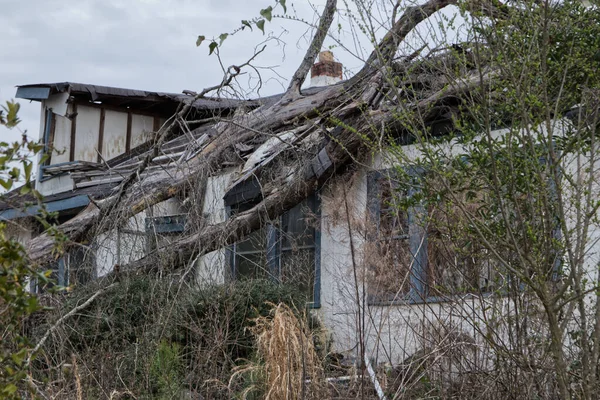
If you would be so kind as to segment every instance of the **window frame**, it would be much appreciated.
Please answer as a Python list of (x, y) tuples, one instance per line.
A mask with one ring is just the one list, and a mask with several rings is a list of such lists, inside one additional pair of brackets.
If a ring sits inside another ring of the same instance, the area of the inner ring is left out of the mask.
[[(412, 259), (409, 274), (409, 289), (406, 295), (395, 296), (393, 300), (382, 299), (368, 292), (367, 301), (368, 305), (393, 305), (414, 304), (433, 301), (440, 301), (427, 295), (427, 235), (424, 225), (427, 216), (423, 206), (420, 202), (411, 206), (406, 209), (408, 230), (408, 237), (391, 237), (390, 240), (407, 240)], [(377, 228), (374, 236), (369, 239), (373, 242), (379, 242), (381, 214), (381, 206), (380, 195), (382, 191), (381, 186), (378, 182), (385, 174), (390, 179), (397, 174), (396, 169), (393, 167), (388, 169), (372, 171), (367, 176), (367, 192), (368, 200), (367, 204), (369, 216)], [(424, 174), (426, 168), (419, 166), (407, 166), (403, 168), (407, 176), (415, 182)], [(410, 198), (421, 192), (416, 185), (410, 185), (405, 197)]]
[[(94, 251), (81, 247), (77, 247), (68, 251), (55, 261), (47, 266), (46, 270), (51, 271), (51, 278), (55, 279), (55, 283), (45, 285), (41, 286), (36, 278), (32, 278), (29, 282), (29, 292), (36, 294), (41, 294), (48, 293), (54, 286), (67, 287), (71, 285), (85, 285), (97, 279), (96, 260)], [(88, 256), (89, 268), (89, 275), (84, 279), (78, 279), (77, 274), (81, 272), (82, 265), (77, 265), (76, 260), (80, 252), (84, 252), (82, 258), (84, 261)]]
[[(309, 200), (312, 196), (312, 210), (318, 222), (314, 228), (314, 246), (302, 246), (308, 248), (314, 248), (314, 260), (313, 264), (314, 270), (313, 295), (312, 301), (307, 302), (307, 307), (313, 309), (321, 308), (321, 199), (320, 192), (317, 191), (307, 197)], [(274, 224), (269, 223), (265, 225), (266, 244), (265, 253), (268, 280), (269, 279), (277, 283), (281, 283), (281, 276), (282, 272), (281, 259), (282, 252), (287, 250), (282, 248), (282, 238), (281, 229)], [(237, 242), (226, 248), (227, 275), (226, 280), (237, 281), (236, 252)], [(249, 203), (249, 202), (226, 205), (226, 213), (230, 218), (236, 206)], [(281, 227), (285, 213), (277, 217), (277, 224)]]

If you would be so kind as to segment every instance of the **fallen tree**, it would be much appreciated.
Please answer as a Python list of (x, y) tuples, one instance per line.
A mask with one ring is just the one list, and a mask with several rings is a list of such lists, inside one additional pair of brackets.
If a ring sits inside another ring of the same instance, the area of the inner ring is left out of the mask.
[[(311, 162), (290, 166), (296, 173), (264, 184), (261, 204), (223, 224), (211, 226), (177, 243), (175, 252), (186, 257), (206, 253), (234, 242), (258, 227), (269, 217), (278, 215), (299, 202), (316, 189), (329, 177), (366, 149), (364, 137), (356, 132), (369, 132), (374, 127), (383, 127), (384, 134), (403, 129), (396, 119), (397, 112), (409, 110), (424, 116), (426, 121), (433, 121), (437, 117), (436, 106), (470, 91), (477, 82), (470, 79), (450, 81), (449, 77), (434, 76), (438, 90), (422, 93), (423, 98), (415, 102), (397, 98), (394, 105), (384, 100), (390, 96), (389, 74), (383, 72), (393, 64), (398, 46), (419, 23), (446, 6), (456, 4), (456, 0), (431, 0), (420, 6), (408, 7), (372, 52), (362, 69), (348, 81), (308, 95), (298, 92), (300, 87), (322, 45), (336, 10), (336, 1), (330, 0), (326, 4), (316, 33), (286, 92), (274, 104), (260, 107), (227, 120), (206, 124), (195, 129), (195, 133), (202, 132), (195, 144), (200, 148), (183, 163), (177, 163), (154, 173), (142, 174), (168, 136), (185, 120), (189, 107), (185, 106), (158, 132), (154, 150), (150, 151), (137, 170), (133, 171), (109, 197), (91, 204), (77, 216), (57, 228), (72, 242), (82, 241), (93, 227), (95, 235), (107, 229), (103, 221), (124, 220), (179, 193), (190, 185), (190, 180), (206, 171), (216, 170), (227, 154), (235, 151), (235, 146), (251, 141), (258, 144), (276, 135), (306, 124), (305, 136), (317, 132), (320, 149), (317, 155)], [(29, 245), (29, 254), (31, 261), (42, 264), (52, 260), (53, 239), (51, 234), (47, 233), (34, 238)], [(150, 255), (133, 263), (130, 268), (146, 267), (153, 264), (154, 258)], [(240, 70), (241, 66), (229, 67), (221, 86), (226, 85)], [(403, 68), (407, 72), (415, 60), (409, 57)], [(317, 172), (312, 170), (314, 165), (324, 163)], [(196, 98), (204, 96), (209, 90), (203, 90)], [(163, 253), (168, 249), (158, 249), (157, 253)], [(335, 128), (330, 132), (323, 127)]]

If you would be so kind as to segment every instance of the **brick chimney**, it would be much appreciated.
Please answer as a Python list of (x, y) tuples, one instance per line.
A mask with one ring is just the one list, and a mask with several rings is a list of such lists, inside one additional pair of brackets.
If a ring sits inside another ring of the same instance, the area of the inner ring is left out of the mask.
[(332, 85), (342, 80), (342, 64), (334, 61), (332, 51), (321, 51), (318, 56), (318, 62), (313, 65), (311, 69), (311, 87)]

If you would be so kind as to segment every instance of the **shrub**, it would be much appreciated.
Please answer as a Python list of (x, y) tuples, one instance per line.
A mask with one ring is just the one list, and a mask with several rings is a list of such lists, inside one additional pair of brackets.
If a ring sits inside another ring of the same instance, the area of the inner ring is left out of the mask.
[[(199, 288), (179, 285), (171, 280), (144, 276), (123, 280), (109, 292), (97, 298), (95, 302), (61, 326), (43, 348), (44, 355), (34, 364), (36, 376), (49, 382), (65, 381), (61, 386), (46, 389), (48, 393), (68, 393), (75, 389), (74, 378), (62, 376), (58, 366), (71, 363), (72, 355), (76, 353), (82, 375), (77, 378), (85, 390), (94, 387), (104, 393), (118, 392), (144, 396), (171, 398), (174, 393), (187, 388), (208, 398), (230, 398), (227, 384), (233, 368), (243, 359), (253, 359), (255, 354), (254, 340), (251, 330), (257, 317), (269, 315), (270, 303), (284, 303), (294, 309), (305, 302), (303, 295), (293, 286), (279, 285), (269, 281), (249, 281)], [(60, 316), (85, 300), (104, 283), (100, 281), (69, 294), (62, 306), (51, 312), (32, 334), (34, 342)]]

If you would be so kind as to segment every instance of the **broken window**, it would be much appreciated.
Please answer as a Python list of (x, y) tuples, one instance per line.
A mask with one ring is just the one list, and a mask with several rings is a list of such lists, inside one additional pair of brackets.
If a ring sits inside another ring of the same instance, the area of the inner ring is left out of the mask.
[[(542, 250), (542, 264), (548, 266), (543, 272), (550, 280), (558, 279), (561, 261), (560, 253), (560, 226), (555, 209), (555, 186), (543, 173), (530, 176), (522, 188), (508, 187), (499, 189), (497, 193), (490, 191), (484, 182), (476, 182), (474, 177), (461, 182), (427, 172), (424, 168), (407, 167), (403, 169), (373, 172), (368, 178), (369, 211), (373, 228), (370, 241), (367, 245), (369, 301), (374, 304), (389, 304), (395, 302), (418, 302), (430, 300), (443, 300), (456, 295), (489, 293), (493, 291), (507, 292), (509, 283), (516, 288), (521, 287), (518, 279), (509, 272), (506, 266), (512, 264), (518, 267), (520, 262), (511, 246), (502, 244), (501, 240), (495, 243), (494, 255), (489, 251), (484, 239), (475, 227), (479, 224), (494, 237), (501, 237), (502, 232), (511, 231), (511, 239), (517, 242), (524, 253), (534, 254), (540, 251), (533, 246), (547, 246)], [(547, 194), (538, 199), (528, 189), (533, 185), (546, 186)], [(530, 240), (531, 232), (545, 233), (545, 239)], [(547, 163), (541, 157), (539, 161), (546, 169)], [(508, 217), (504, 220), (500, 207)], [(507, 220), (511, 222), (510, 227), (505, 226)], [(498, 196), (505, 200), (499, 201)]]
[(94, 251), (87, 247), (79, 246), (69, 252), (68, 257), (67, 273), (68, 279), (68, 284), (73, 284), (82, 285), (90, 282), (96, 278), (95, 259)]
[(316, 267), (317, 222), (319, 222), (316, 216), (316, 196), (311, 196), (281, 216), (280, 221), (280, 228), (277, 232), (278, 236), (279, 254), (278, 260), (279, 264), (279, 281), (296, 284), (310, 298), (315, 298), (314, 292)]
[[(270, 279), (283, 283), (295, 285), (312, 301), (313, 305), (318, 307), (319, 297), (319, 259), (318, 248), (319, 244), (317, 195), (312, 195), (288, 211), (274, 221), (253, 232), (242, 241), (235, 243), (229, 250), (230, 254), (231, 278), (236, 280), (247, 279)], [(231, 215), (248, 210), (253, 207), (256, 203), (242, 203), (231, 207)]]
[[(460, 202), (460, 207), (451, 201), (441, 204), (431, 204), (428, 208), (428, 218), (426, 231), (427, 237), (427, 284), (429, 296), (440, 296), (471, 293), (485, 293), (497, 289), (502, 283), (502, 274), (498, 274), (499, 263), (493, 261), (491, 256), (483, 244), (470, 229), (470, 223), (467, 214), (477, 215), (482, 209), (486, 208), (487, 196), (484, 190), (453, 193), (456, 202)], [(443, 190), (436, 189), (437, 185), (429, 180), (430, 190)]]
[[(367, 245), (368, 272), (368, 300), (374, 304), (388, 304), (396, 302), (418, 302), (450, 295), (485, 292), (493, 289), (498, 278), (493, 272), (493, 265), (484, 248), (466, 234), (465, 222), (459, 209), (443, 209), (433, 202), (425, 202), (423, 190), (425, 169), (417, 167), (408, 167), (401, 171), (393, 170), (373, 172), (368, 179), (369, 210), (373, 227), (370, 241)], [(465, 202), (466, 207), (475, 207), (484, 198), (480, 195), (473, 196), (472, 203)]]

